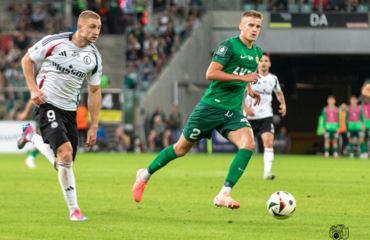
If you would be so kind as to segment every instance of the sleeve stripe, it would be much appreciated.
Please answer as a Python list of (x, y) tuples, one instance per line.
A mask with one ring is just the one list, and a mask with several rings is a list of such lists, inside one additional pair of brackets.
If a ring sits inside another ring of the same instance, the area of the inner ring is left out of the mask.
[(50, 42), (54, 40), (65, 38), (68, 38), (69, 36), (69, 34), (67, 33), (63, 33), (65, 34), (61, 34), (54, 36), (48, 38), (43, 41), (42, 40), (42, 45), (44, 46)]

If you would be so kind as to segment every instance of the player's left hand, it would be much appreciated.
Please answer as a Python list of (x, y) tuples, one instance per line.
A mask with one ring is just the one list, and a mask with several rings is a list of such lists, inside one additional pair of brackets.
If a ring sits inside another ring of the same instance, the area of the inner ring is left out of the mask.
[(281, 104), (280, 107), (279, 113), (283, 114), (281, 115), (284, 116), (286, 115), (286, 105), (285, 104)]
[(255, 106), (259, 104), (261, 100), (261, 98), (260, 94), (254, 91), (250, 91), (249, 94), (249, 96), (255, 100), (255, 103), (253, 105)]
[(87, 147), (92, 148), (96, 142), (97, 130), (98, 129), (91, 128), (90, 129), (87, 133), (87, 138), (85, 147)]

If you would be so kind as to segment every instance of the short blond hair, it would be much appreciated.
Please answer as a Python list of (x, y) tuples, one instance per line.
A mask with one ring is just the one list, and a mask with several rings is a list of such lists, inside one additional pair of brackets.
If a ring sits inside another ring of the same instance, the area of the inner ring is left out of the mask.
[(257, 18), (262, 20), (263, 19), (263, 15), (259, 12), (254, 10), (247, 10), (249, 11), (245, 11), (242, 16), (242, 18), (246, 17), (250, 17)]
[(78, 19), (78, 23), (82, 23), (81, 22), (86, 20), (90, 18), (96, 19), (100, 20), (101, 19), (99, 15), (96, 13), (92, 11), (87, 10), (85, 11), (84, 11), (80, 14)]

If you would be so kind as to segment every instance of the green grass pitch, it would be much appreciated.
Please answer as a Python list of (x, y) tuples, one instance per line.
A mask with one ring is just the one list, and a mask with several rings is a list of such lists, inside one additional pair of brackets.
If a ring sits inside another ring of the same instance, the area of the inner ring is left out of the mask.
[[(241, 209), (233, 210), (213, 207), (213, 200), (223, 183), (234, 155), (228, 154), (209, 155), (203, 154), (192, 154), (172, 162), (154, 175), (148, 184), (141, 203), (134, 202), (131, 191), (137, 170), (147, 166), (156, 155), (152, 154), (135, 155), (131, 154), (78, 154), (74, 171), (77, 183), (78, 202), (83, 214), (91, 220), (84, 222), (70, 222), (68, 210), (57, 177), (57, 173), (43, 155), (36, 156), (36, 169), (28, 169), (24, 164), (25, 155), (0, 155), (0, 239), (238, 239), (275, 239), (294, 240), (298, 239), (321, 240), (329, 239), (329, 229), (332, 225), (343, 224), (349, 228), (349, 239), (360, 240), (370, 239), (369, 219), (370, 215), (369, 206), (370, 161), (344, 158), (337, 159), (312, 156), (275, 156), (273, 171), (277, 177), (274, 181), (263, 181), (263, 155), (254, 155), (244, 175), (231, 192), (231, 196), (241, 203)], [(266, 208), (267, 200), (272, 193), (279, 190), (289, 191), (297, 200), (297, 209), (292, 217), (286, 220), (277, 220), (270, 216)]]

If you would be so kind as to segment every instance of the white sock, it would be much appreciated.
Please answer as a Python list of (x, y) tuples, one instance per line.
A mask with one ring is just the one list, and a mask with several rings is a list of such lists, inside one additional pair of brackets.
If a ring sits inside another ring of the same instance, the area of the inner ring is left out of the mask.
[(70, 215), (74, 213), (75, 210), (79, 209), (77, 202), (76, 188), (75, 179), (72, 168), (73, 164), (73, 162), (70, 163), (60, 162), (59, 163), (58, 178), (64, 194), (68, 207), (70, 211)]
[(151, 175), (147, 170), (146, 168), (141, 174), (140, 176), (142, 180), (147, 181), (150, 179)]
[(232, 188), (230, 187), (226, 187), (224, 186), (221, 188), (221, 192), (220, 190), (219, 195), (224, 194), (222, 193), (227, 192), (229, 195)]
[(273, 148), (265, 148), (264, 151), (264, 175), (266, 175), (270, 173), (271, 171), (272, 164), (274, 157), (274, 153)]
[[(53, 166), (54, 166), (55, 158), (54, 152), (51, 148), (49, 144), (45, 144), (41, 136), (35, 133), (31, 134), (29, 134), (26, 136), (28, 141), (31, 141), (38, 150), (50, 161)], [(31, 139), (28, 139), (29, 138)]]

